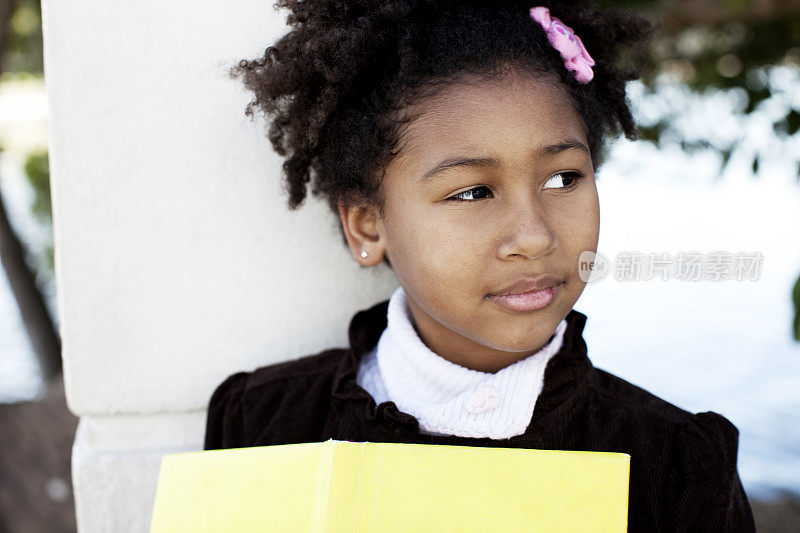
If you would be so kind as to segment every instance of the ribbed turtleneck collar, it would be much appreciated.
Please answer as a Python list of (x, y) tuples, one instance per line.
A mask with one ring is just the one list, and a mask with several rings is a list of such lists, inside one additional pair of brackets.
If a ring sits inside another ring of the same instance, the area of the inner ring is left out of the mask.
[(522, 434), (528, 426), (538, 397), (542, 389), (545, 368), (549, 360), (561, 348), (567, 325), (566, 319), (560, 323), (546, 345), (537, 352), (494, 373), (481, 372), (450, 362), (429, 349), (417, 334), (404, 289), (399, 286), (390, 298), (387, 313), (387, 327), (382, 334), (376, 347), (362, 359), (359, 371), (359, 382), (378, 402), (393, 401), (400, 410), (417, 418), (422, 432), (430, 434), (503, 439)]

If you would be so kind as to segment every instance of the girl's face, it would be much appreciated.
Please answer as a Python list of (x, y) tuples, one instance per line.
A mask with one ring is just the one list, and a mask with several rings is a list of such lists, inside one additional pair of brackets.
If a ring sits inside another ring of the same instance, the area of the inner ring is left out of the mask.
[[(377, 265), (385, 252), (406, 293), (418, 334), (428, 348), (453, 363), (484, 372), (495, 372), (542, 349), (586, 287), (578, 274), (579, 257), (583, 251), (596, 251), (599, 234), (599, 204), (585, 128), (566, 91), (548, 78), (532, 78), (509, 74), (501, 80), (452, 86), (424, 104), (421, 115), (404, 130), (400, 152), (388, 167), (383, 183), (386, 202), (383, 219), (376, 211), (339, 210), (354, 255), (361, 264)], [(562, 281), (551, 304), (535, 310), (511, 310), (489, 296), (499, 294), (522, 278), (545, 274)], [(367, 259), (360, 258), (361, 249), (370, 252)]]

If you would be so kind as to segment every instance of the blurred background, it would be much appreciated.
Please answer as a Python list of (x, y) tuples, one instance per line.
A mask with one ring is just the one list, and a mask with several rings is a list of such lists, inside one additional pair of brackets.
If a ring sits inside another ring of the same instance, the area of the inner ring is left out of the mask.
[[(756, 280), (637, 283), (605, 280), (590, 285), (575, 307), (588, 315), (586, 336), (592, 362), (692, 412), (714, 410), (727, 416), (740, 430), (739, 471), (755, 512), (759, 531), (800, 531), (800, 133), (800, 0), (697, 0), (619, 1), (599, 3), (635, 8), (662, 28), (646, 55), (651, 58), (646, 78), (630, 85), (630, 95), (644, 140), (634, 143), (621, 139), (610, 146), (608, 161), (597, 175), (601, 204), (601, 238), (598, 250), (610, 259), (623, 250), (650, 253), (690, 251), (760, 252), (763, 257)], [(0, 347), (0, 532), (75, 531), (69, 456), (77, 420), (66, 408), (61, 370), (54, 269), (40, 3), (32, 0), (0, 0)], [(664, 339), (640, 338), (634, 328), (626, 328), (627, 319), (643, 312), (656, 317), (664, 332)], [(642, 354), (674, 361), (675, 373), (653, 372)], [(619, 292), (635, 293), (642, 306), (616, 303)]]

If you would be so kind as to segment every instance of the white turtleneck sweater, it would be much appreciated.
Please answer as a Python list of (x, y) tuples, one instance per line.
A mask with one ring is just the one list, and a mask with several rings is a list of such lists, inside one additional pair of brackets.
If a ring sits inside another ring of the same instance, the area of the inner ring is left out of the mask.
[(537, 399), (543, 387), (544, 371), (548, 361), (561, 347), (567, 324), (566, 318), (558, 325), (549, 343), (537, 352), (495, 373), (481, 372), (452, 363), (429, 349), (417, 334), (403, 288), (399, 286), (391, 296), (388, 307), (387, 326), (375, 347), (363, 356), (358, 369), (357, 383), (372, 396), (377, 404), (392, 400), (399, 410), (419, 419), (420, 431), (427, 434), (503, 439), (524, 433), (530, 422)]

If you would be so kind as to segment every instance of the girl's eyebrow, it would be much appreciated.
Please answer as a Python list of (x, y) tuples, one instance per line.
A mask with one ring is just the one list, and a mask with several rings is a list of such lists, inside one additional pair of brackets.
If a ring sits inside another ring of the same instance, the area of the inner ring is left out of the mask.
[[(451, 168), (460, 167), (497, 168), (501, 166), (501, 162), (497, 158), (487, 157), (474, 158), (468, 157), (456, 157), (445, 158), (431, 169), (426, 172), (419, 178), (418, 183), (426, 183), (430, 181), (433, 176)], [(551, 156), (567, 150), (576, 149), (581, 150), (591, 157), (590, 151), (585, 144), (578, 140), (573, 138), (569, 138), (560, 142), (544, 146), (536, 150), (535, 155), (539, 157), (546, 156)]]

